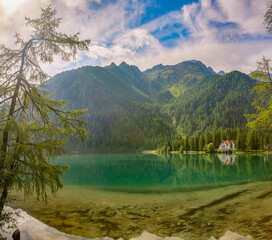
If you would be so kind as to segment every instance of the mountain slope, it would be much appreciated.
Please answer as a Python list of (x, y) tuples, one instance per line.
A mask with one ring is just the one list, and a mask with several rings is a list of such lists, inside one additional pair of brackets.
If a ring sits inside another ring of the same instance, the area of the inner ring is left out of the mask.
[(123, 62), (118, 66), (114, 64), (104, 67), (84, 67), (56, 75), (53, 79), (47, 82), (48, 88), (55, 99), (69, 100), (68, 109), (81, 109), (88, 108), (89, 116), (85, 118), (89, 125), (89, 140), (83, 145), (76, 140), (72, 138), (70, 146), (87, 150), (107, 149), (111, 150), (146, 149), (156, 147), (158, 143), (166, 141), (176, 134), (192, 134), (222, 127), (225, 128), (244, 127), (247, 121), (242, 114), (254, 112), (251, 104), (254, 97), (249, 93), (255, 83), (249, 76), (237, 71), (221, 75), (216, 74), (211, 68), (207, 67), (201, 62), (193, 60), (184, 62), (171, 66), (158, 65), (152, 68), (142, 72), (135, 66), (131, 66)]
[(246, 119), (242, 114), (254, 112), (252, 105), (253, 97), (250, 93), (250, 91), (254, 85), (254, 81), (249, 76), (237, 71), (235, 71), (222, 76), (215, 75), (211, 76), (202, 76), (189, 88), (185, 89), (184, 92), (165, 105), (163, 111), (167, 113), (171, 118), (174, 126), (180, 134), (192, 134), (195, 132), (202, 132), (206, 130), (216, 129), (221, 127), (228, 128), (243, 127), (246, 123)]
[(200, 77), (213, 75), (217, 74), (210, 68), (207, 68), (204, 64), (199, 61), (191, 60), (192, 61), (187, 61), (180, 63), (176, 65), (170, 66), (157, 65), (151, 69), (149, 69), (144, 72), (149, 78), (149, 91), (151, 95), (154, 99), (160, 103), (166, 103), (170, 101), (174, 97), (176, 97), (186, 89), (190, 87), (196, 83)]
[[(85, 67), (70, 71), (64, 72), (55, 76), (53, 79), (47, 82), (48, 91), (52, 92), (53, 99), (61, 99), (69, 101), (67, 109), (83, 109), (88, 108), (88, 112), (89, 116), (85, 119), (89, 124), (88, 128), (89, 132), (89, 139), (84, 145), (84, 150), (99, 149), (105, 149), (105, 148), (117, 150), (147, 148), (154, 148), (158, 142), (168, 139), (172, 133), (171, 128), (160, 115), (158, 110), (153, 105), (146, 91), (148, 82), (145, 76), (138, 70), (134, 67), (129, 68), (123, 64), (118, 67), (113, 64), (105, 68), (99, 67)], [(82, 144), (72, 138), (70, 146), (82, 148)]]

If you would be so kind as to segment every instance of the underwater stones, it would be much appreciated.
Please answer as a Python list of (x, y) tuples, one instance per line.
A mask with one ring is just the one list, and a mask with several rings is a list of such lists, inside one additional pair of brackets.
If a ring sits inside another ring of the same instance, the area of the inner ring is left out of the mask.
[[(253, 239), (250, 235), (244, 236), (237, 234), (239, 233), (232, 232), (228, 230), (219, 240), (253, 240)], [(216, 238), (212, 237), (208, 240), (216, 240)]]
[(170, 226), (170, 228), (174, 228), (176, 225), (176, 223), (171, 223)]
[(178, 237), (165, 237), (165, 238), (157, 236), (157, 235), (149, 233), (144, 231), (139, 237), (132, 238), (129, 240), (184, 240)]
[(180, 221), (176, 223), (176, 226), (180, 226), (185, 224), (181, 221)]
[(105, 216), (108, 217), (112, 217), (116, 215), (117, 213), (113, 208), (107, 207), (105, 210)]
[(212, 236), (209, 240), (218, 240), (216, 238)]
[(227, 231), (224, 236), (219, 239), (220, 240), (250, 240), (254, 239), (249, 235), (245, 236), (239, 235), (238, 233), (230, 232), (232, 231)]

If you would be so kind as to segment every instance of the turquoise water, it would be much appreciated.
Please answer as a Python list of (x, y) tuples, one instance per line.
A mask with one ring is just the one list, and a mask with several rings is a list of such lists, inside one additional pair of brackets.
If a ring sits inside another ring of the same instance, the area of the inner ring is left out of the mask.
[(46, 205), (41, 202), (37, 202), (35, 198), (27, 199), (19, 199), (14, 203), (14, 207), (19, 207), (46, 224), (66, 233), (91, 238), (98, 238), (107, 236), (117, 239), (122, 238), (126, 240), (140, 235), (145, 231), (162, 237), (175, 236), (188, 240), (209, 239), (213, 236), (219, 239), (228, 230), (244, 235), (250, 235), (255, 239), (271, 239), (272, 233), (272, 155), (210, 155), (204, 154), (170, 155), (166, 156), (137, 154), (91, 154), (89, 155), (64, 155), (55, 160), (55, 164), (62, 165), (70, 165), (70, 169), (63, 175), (64, 188), (59, 191), (56, 196), (50, 196)]
[(211, 187), (220, 186), (225, 184), (247, 182), (262, 180), (267, 180), (272, 178), (272, 155), (199, 155), (195, 154), (187, 155), (152, 155), (140, 154), (120, 155), (116, 154), (114, 155), (71, 155), (59, 157), (56, 161), (56, 164), (62, 164), (69, 165), (70, 169), (64, 175), (62, 179), (65, 185), (80, 185), (97, 187), (105, 190), (120, 191), (149, 191), (154, 190), (158, 191), (185, 190), (193, 190), (199, 187)]

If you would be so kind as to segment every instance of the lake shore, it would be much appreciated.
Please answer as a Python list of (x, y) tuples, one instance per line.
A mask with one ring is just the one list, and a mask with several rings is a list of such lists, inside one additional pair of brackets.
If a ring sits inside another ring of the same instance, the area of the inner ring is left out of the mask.
[[(141, 153), (148, 154), (175, 154), (173, 155), (180, 154), (211, 154), (204, 151), (190, 151), (184, 152), (176, 151), (172, 151), (168, 153), (162, 153), (158, 151), (160, 150), (146, 150)], [(272, 151), (263, 150), (251, 151), (241, 151), (235, 150), (231, 153), (227, 153), (230, 154), (238, 155), (249, 154), (271, 154), (272, 156)], [(216, 151), (212, 154), (226, 154), (222, 152), (224, 151)]]
[(118, 155), (78, 155), (62, 156), (57, 159), (55, 164), (67, 164), (72, 167), (63, 176), (64, 188), (57, 192), (56, 196), (49, 196), (48, 204), (37, 202), (35, 197), (25, 199), (23, 194), (15, 193), (18, 197), (10, 206), (16, 209), (20, 208), (43, 223), (68, 235), (80, 236), (86, 239), (100, 238), (106, 236), (116, 239), (121, 238), (127, 240), (139, 237), (144, 232), (148, 232), (164, 238), (169, 237), (174, 237), (187, 240), (203, 239), (220, 238), (229, 230), (245, 236), (250, 235), (257, 240), (269, 239), (272, 232), (272, 189), (271, 180), (272, 160), (270, 156), (264, 155), (221, 155), (213, 154), (199, 155), (191, 154), (169, 155), (122, 154)]
[(220, 188), (203, 191), (185, 192), (176, 192), (164, 194), (155, 193), (151, 194), (138, 194), (132, 193), (128, 194), (117, 192), (109, 192), (93, 190), (91, 196), (89, 187), (68, 186), (59, 192), (56, 197), (50, 199), (48, 204), (37, 203), (34, 198), (26, 201), (22, 200), (14, 203), (13, 207), (23, 208), (31, 215), (48, 225), (64, 233), (80, 236), (86, 239), (100, 238), (102, 236), (108, 236), (115, 239), (122, 238), (128, 240), (139, 236), (145, 231), (163, 237), (171, 236), (187, 240), (192, 240), (199, 239), (200, 235), (204, 239), (210, 239), (212, 236), (219, 239), (229, 230), (240, 234), (244, 236), (250, 235), (256, 239), (269, 239), (272, 232), (272, 205), (271, 207), (272, 194), (271, 181), (227, 186)]
[[(5, 207), (5, 212), (12, 213), (17, 220), (17, 228), (13, 228), (9, 229), (5, 233), (1, 232), (0, 233), (6, 240), (12, 240), (12, 234), (16, 229), (20, 229), (20, 234), (21, 240), (53, 240), (51, 239), (58, 240), (92, 240), (89, 238), (84, 238), (79, 236), (71, 235), (61, 232), (56, 229), (45, 224), (34, 218), (21, 209), (15, 210), (10, 207)], [(140, 235), (129, 240), (184, 240), (178, 237), (160, 237), (154, 234), (149, 233), (145, 231)], [(218, 239), (221, 240), (252, 240), (252, 237), (250, 235), (244, 236), (230, 231), (226, 231), (224, 235)], [(99, 238), (96, 238), (96, 240), (114, 240), (113, 238), (107, 237), (103, 237)], [(213, 236), (208, 240), (217, 240)], [(14, 215), (16, 211), (19, 217)]]

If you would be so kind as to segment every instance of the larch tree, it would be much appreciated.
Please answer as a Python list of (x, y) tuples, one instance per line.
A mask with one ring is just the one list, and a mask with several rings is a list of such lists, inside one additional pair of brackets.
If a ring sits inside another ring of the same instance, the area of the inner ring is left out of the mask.
[(3, 45), (0, 46), (0, 216), (3, 217), (3, 207), (7, 202), (10, 191), (15, 189), (23, 191), (27, 195), (36, 193), (38, 198), (46, 201), (48, 192), (54, 193), (63, 186), (60, 177), (63, 172), (67, 169), (67, 166), (56, 166), (52, 164), (52, 159), (65, 151), (65, 146), (70, 136), (74, 134), (82, 140), (86, 137), (87, 133), (84, 127), (86, 124), (82, 119), (87, 110), (80, 110), (66, 111), (64, 107), (66, 101), (55, 101), (50, 98), (50, 94), (45, 89), (43, 83), (50, 78), (42, 69), (40, 64), (48, 63), (52, 63), (55, 56), (59, 56), (62, 60), (67, 61), (76, 57), (77, 50), (87, 51), (89, 46), (90, 40), (79, 41), (78, 34), (72, 35), (68, 35), (57, 31), (62, 19), (56, 17), (56, 12), (50, 5), (44, 9), (41, 9), (41, 16), (36, 19), (26, 18), (26, 25), (33, 29), (30, 39), (26, 41), (16, 32), (15, 37), (16, 49), (11, 49)]
[(251, 90), (255, 95), (253, 104), (256, 110), (256, 113), (250, 114), (246, 114), (248, 121), (248, 126), (253, 129), (272, 129), (272, 77), (271, 73), (272, 69), (270, 65), (270, 59), (263, 57), (262, 61), (258, 62), (257, 65), (258, 66), (257, 71), (252, 73), (252, 78), (256, 80), (257, 82), (256, 86)]
[(267, 32), (271, 34), (272, 34), (272, 3), (267, 9), (267, 10), (264, 16), (264, 23), (266, 26)]
[[(246, 114), (248, 121), (248, 126), (253, 129), (267, 129), (271, 130), (272, 126), (272, 71), (271, 60), (265, 57), (263, 57), (261, 61), (257, 62), (257, 71), (253, 72), (251, 77), (257, 81), (256, 86), (251, 90), (255, 95), (253, 104), (257, 112), (253, 114)], [(264, 23), (266, 27), (268, 33), (272, 34), (272, 4), (268, 7), (264, 17)]]

